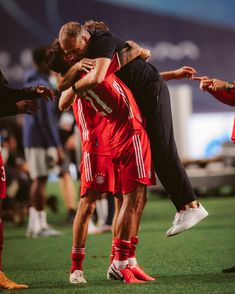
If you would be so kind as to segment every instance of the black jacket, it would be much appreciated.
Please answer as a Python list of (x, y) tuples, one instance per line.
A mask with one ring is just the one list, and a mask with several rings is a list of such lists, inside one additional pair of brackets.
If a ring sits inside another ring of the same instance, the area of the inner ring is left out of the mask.
[(17, 113), (17, 109), (16, 102), (20, 101), (21, 100), (32, 100), (38, 98), (39, 95), (36, 91), (36, 87), (31, 87), (19, 89), (10, 88), (7, 81), (4, 76), (2, 72), (0, 70), (0, 117), (12, 115), (16, 115)]

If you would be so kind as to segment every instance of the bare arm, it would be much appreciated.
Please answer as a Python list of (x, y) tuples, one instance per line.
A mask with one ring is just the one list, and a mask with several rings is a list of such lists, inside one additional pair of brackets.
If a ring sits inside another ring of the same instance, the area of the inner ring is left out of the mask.
[[(83, 96), (83, 92), (94, 88), (101, 83), (104, 79), (111, 61), (110, 59), (106, 58), (97, 58), (96, 60), (95, 58), (96, 64), (96, 65), (94, 69), (90, 71), (87, 75), (75, 82), (74, 86), (75, 86), (77, 95)], [(62, 95), (59, 102), (59, 109), (62, 110), (68, 110), (73, 102), (75, 97), (75, 94), (71, 86), (70, 88), (65, 91)]]
[(128, 46), (124, 48), (118, 53), (121, 65), (122, 66), (123, 66), (131, 61), (140, 55), (141, 51), (141, 47), (133, 41), (129, 40), (128, 42), (127, 40)]
[(197, 72), (193, 67), (187, 66), (185, 66), (178, 69), (170, 71), (162, 72), (160, 74), (163, 78), (166, 81), (174, 79), (180, 79), (185, 78), (192, 79), (192, 78)]
[[(80, 61), (72, 66), (63, 76), (61, 74), (58, 80), (58, 87), (59, 91), (63, 91), (67, 89), (73, 85), (78, 79), (78, 74), (80, 71), (84, 71), (88, 73), (88, 72), (94, 68), (96, 64), (96, 59), (91, 59), (85, 58)], [(133, 41), (129, 40), (127, 42), (129, 46), (123, 49), (118, 53), (121, 65), (122, 66), (123, 66), (134, 59), (139, 56), (144, 59), (146, 59), (150, 57), (150, 51), (143, 48)], [(95, 73), (93, 73), (94, 77)], [(104, 75), (105, 76), (106, 72)]]
[(128, 46), (123, 49), (118, 53), (121, 65), (122, 66), (123, 66), (131, 61), (137, 57), (141, 57), (142, 59), (147, 60), (150, 56), (150, 51), (146, 49), (143, 48), (133, 41), (129, 40), (128, 42), (127, 40)]
[(58, 106), (61, 111), (65, 111), (69, 110), (69, 109), (71, 106), (76, 96), (75, 93), (73, 93), (70, 89), (70, 88), (62, 92), (62, 94), (59, 100), (59, 104)]
[(78, 75), (77, 64), (75, 64), (63, 75), (59, 75), (58, 80), (58, 86), (57, 86), (59, 91), (63, 91), (65, 90), (73, 84), (77, 79)]
[(200, 85), (199, 86), (202, 91), (207, 91), (212, 95), (218, 100), (223, 103), (231, 106), (235, 106), (235, 85), (233, 89), (229, 89), (228, 86), (230, 83), (226, 81), (224, 81), (217, 79), (211, 79), (206, 76), (201, 76), (203, 77), (195, 77), (192, 79), (200, 81)]
[(80, 71), (88, 72), (94, 68), (96, 62), (94, 60), (86, 58), (84, 58), (78, 62), (71, 67), (64, 75), (60, 75), (58, 79), (58, 89), (59, 91), (63, 91), (67, 89), (75, 83), (78, 78), (78, 75)]
[(101, 83), (102, 83), (105, 78), (106, 74), (111, 62), (111, 59), (102, 57), (103, 58), (99, 58), (95, 59), (96, 63), (96, 65), (93, 70), (92, 70), (85, 76), (77, 81), (76, 81), (74, 85), (77, 90), (78, 93), (82, 93), (83, 92), (94, 88), (100, 84)]

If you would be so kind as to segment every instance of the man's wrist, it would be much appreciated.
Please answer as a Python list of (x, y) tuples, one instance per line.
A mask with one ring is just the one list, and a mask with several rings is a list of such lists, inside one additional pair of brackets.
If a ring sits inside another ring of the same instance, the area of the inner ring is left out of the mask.
[(75, 94), (79, 94), (79, 92), (74, 83), (72, 86), (72, 89)]

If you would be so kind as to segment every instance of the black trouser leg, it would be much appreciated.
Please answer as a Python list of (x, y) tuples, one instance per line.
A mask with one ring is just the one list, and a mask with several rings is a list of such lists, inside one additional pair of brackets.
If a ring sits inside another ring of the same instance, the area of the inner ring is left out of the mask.
[(195, 200), (196, 196), (189, 181), (188, 177), (178, 155), (177, 148), (175, 143), (173, 130), (171, 109), (169, 92), (165, 82), (160, 82), (162, 83), (157, 103), (155, 103), (155, 108), (149, 117), (147, 115), (147, 126), (146, 128), (149, 136), (154, 164), (156, 173), (162, 184), (170, 196), (173, 203), (178, 211), (186, 204)]

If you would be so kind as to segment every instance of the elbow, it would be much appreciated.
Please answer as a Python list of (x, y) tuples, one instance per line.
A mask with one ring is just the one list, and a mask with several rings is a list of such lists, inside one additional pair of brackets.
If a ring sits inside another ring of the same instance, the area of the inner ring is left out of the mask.
[(91, 85), (92, 83), (92, 88), (95, 88), (96, 87), (103, 82), (105, 77), (102, 75), (97, 75), (99, 76), (95, 76), (92, 80)]
[(94, 84), (97, 86), (103, 82), (105, 78), (105, 76), (104, 76), (100, 74), (100, 75), (95, 77), (94, 80)]
[(61, 111), (65, 111), (69, 108), (68, 107), (65, 102), (60, 100), (58, 106), (59, 110)]

